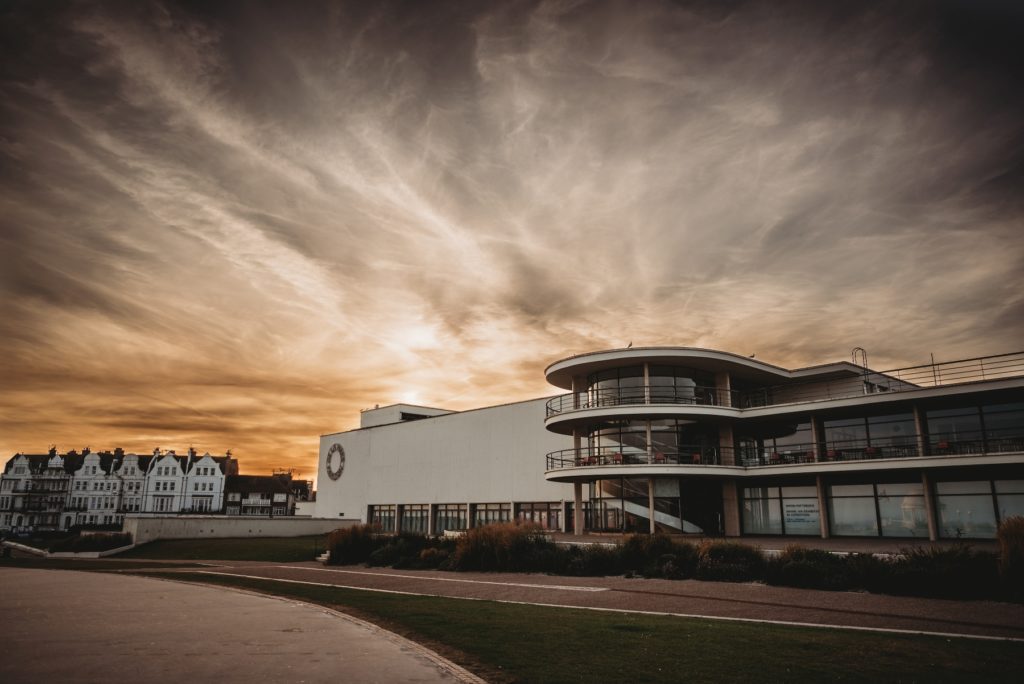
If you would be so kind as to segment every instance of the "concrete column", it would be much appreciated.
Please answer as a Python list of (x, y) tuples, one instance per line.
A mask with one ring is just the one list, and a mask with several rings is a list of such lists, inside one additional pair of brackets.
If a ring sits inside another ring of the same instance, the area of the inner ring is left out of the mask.
[(811, 421), (811, 430), (813, 445), (814, 459), (817, 463), (823, 460), (824, 438), (824, 427), (821, 418), (816, 416), (812, 416)]
[(474, 507), (472, 503), (467, 503), (467, 529), (472, 529), (474, 526)]
[(928, 437), (927, 422), (926, 418), (918, 405), (914, 403), (913, 411), (915, 426), (915, 430), (917, 434), (917, 440), (918, 456), (923, 456), (927, 455)]
[(649, 531), (652, 535), (656, 533), (655, 516), (655, 478), (651, 477), (649, 480), (649, 494), (648, 498), (649, 508)]
[(435, 526), (436, 504), (428, 504), (428, 513), (427, 536), (434, 536), (435, 532)]
[(579, 482), (573, 482), (574, 494), (574, 535), (581, 536), (584, 532), (584, 521), (583, 500), (582, 493), (583, 483)]
[(649, 465), (653, 462), (652, 435), (651, 420), (645, 420), (646, 430), (647, 461)]
[(573, 430), (573, 434), (574, 464), (580, 464), (582, 456), (581, 452), (582, 444), (582, 434), (578, 429), (574, 428)]
[(921, 477), (924, 493), (924, 497), (929, 537), (930, 541), (936, 541), (938, 538), (938, 532), (937, 511), (934, 498), (930, 484), (930, 479), (926, 471), (922, 471)]
[(395, 533), (397, 534), (402, 532), (402, 526), (404, 509), (404, 505), (397, 505), (396, 508)]
[(716, 390), (716, 403), (722, 406), (732, 407), (731, 384), (731, 379), (730, 374), (726, 371), (716, 373), (715, 380)]
[(586, 390), (585, 378), (578, 376), (574, 376), (572, 380), (573, 404), (574, 409), (580, 409), (580, 393)]
[(649, 405), (651, 402), (650, 386), (649, 365), (648, 363), (644, 363), (643, 368), (644, 401), (645, 405)]
[(563, 534), (568, 532), (568, 503), (565, 499), (561, 501), (560, 530)]
[(727, 480), (722, 483), (722, 492), (724, 527), (724, 532), (726, 536), (733, 537), (738, 537), (741, 533), (741, 528), (740, 509), (737, 484), (735, 480)]
[(719, 435), (720, 455), (721, 465), (736, 465), (735, 442), (733, 428), (731, 424), (723, 424), (719, 426)]
[(828, 513), (827, 500), (823, 478), (819, 473), (816, 477), (817, 496), (819, 507), (820, 535), (822, 539), (828, 539), (830, 536), (830, 526)]

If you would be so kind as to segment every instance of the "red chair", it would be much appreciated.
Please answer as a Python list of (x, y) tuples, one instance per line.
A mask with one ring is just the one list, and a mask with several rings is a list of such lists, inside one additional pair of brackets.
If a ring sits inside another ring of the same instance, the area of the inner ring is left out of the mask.
[(623, 462), (623, 454), (617, 452), (612, 455), (612, 460), (614, 464), (621, 465)]

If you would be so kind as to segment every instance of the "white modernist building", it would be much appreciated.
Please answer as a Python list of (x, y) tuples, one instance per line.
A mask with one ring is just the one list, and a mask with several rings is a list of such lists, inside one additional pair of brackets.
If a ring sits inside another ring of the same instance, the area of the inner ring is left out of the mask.
[(628, 531), (750, 535), (876, 536), (918, 538), (992, 538), (1000, 519), (1024, 513), (1024, 352), (881, 372), (868, 369), (865, 358), (792, 370), (722, 351), (676, 347), (618, 349), (574, 356), (552, 363), (545, 372), (549, 382), (567, 393), (555, 397), (458, 412), (399, 404), (362, 412), (360, 428), (320, 437), (317, 513), (321, 517), (358, 518), (394, 530), (435, 533), (498, 521), (524, 518), (561, 531)]

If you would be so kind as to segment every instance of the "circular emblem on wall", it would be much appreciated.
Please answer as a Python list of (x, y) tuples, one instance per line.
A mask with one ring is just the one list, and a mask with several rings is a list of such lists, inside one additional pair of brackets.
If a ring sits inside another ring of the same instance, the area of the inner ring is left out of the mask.
[(345, 453), (340, 444), (335, 443), (330, 448), (327, 454), (326, 465), (327, 473), (332, 480), (337, 480), (341, 475), (345, 465)]

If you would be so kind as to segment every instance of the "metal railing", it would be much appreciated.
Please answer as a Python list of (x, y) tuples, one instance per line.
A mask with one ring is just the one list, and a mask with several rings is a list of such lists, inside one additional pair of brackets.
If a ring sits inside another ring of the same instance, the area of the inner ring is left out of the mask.
[(546, 470), (603, 466), (662, 465), (719, 465), (727, 461), (746, 467), (914, 458), (925, 456), (963, 456), (1014, 453), (1024, 453), (1024, 434), (980, 432), (933, 434), (920, 441), (917, 434), (898, 440), (859, 440), (829, 441), (819, 444), (807, 443), (773, 447), (742, 447), (738, 448), (705, 446), (681, 447), (671, 451), (648, 451), (618, 447), (581, 448), (578, 453), (575, 449), (565, 449), (546, 454)]
[(649, 452), (644, 450), (619, 447), (582, 447), (577, 455), (576, 449), (568, 449), (552, 452), (546, 455), (547, 470), (576, 467), (594, 466), (641, 465), (717, 465), (722, 463), (723, 451), (732, 451), (727, 447), (694, 445), (680, 447), (674, 450), (653, 450)]
[(604, 407), (644, 405), (680, 405), (731, 406), (739, 395), (737, 391), (701, 386), (678, 388), (653, 386), (649, 387), (603, 388), (557, 396), (549, 400), (546, 405), (547, 416), (570, 411)]
[(1013, 353), (879, 371), (864, 368), (863, 373), (830, 380), (810, 379), (806, 381), (774, 385), (742, 391), (700, 386), (691, 388), (637, 387), (598, 389), (561, 395), (551, 398), (546, 405), (547, 416), (573, 411), (604, 407), (639, 405), (682, 405), (727, 406), (743, 409), (853, 397), (1024, 376), (1024, 352)]

